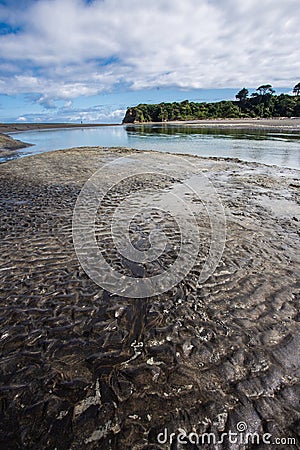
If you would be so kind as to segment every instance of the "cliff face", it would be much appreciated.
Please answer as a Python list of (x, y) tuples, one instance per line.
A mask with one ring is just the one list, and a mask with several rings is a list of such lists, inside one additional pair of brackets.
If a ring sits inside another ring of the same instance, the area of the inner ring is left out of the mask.
[(137, 112), (136, 108), (128, 108), (126, 112), (125, 116), (122, 122), (123, 124), (126, 123), (135, 123), (140, 121), (138, 120), (137, 119)]

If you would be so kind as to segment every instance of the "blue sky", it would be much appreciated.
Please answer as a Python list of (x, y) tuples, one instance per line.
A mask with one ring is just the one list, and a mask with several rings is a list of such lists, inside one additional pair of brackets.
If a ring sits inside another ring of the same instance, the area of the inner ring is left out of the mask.
[(264, 83), (271, 83), (277, 92), (290, 92), (295, 84), (300, 81), (300, 28), (297, 21), (300, 16), (300, 0), (155, 0), (37, 0), (0, 0), (0, 121), (57, 122), (105, 122), (120, 123), (127, 107), (143, 102), (178, 101), (186, 99), (197, 101), (216, 101), (222, 99), (233, 99), (236, 92), (245, 86), (251, 90)]

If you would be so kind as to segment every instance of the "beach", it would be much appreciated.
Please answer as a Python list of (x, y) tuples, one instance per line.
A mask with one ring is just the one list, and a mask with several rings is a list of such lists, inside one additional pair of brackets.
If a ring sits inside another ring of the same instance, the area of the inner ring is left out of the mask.
[(249, 118), (241, 119), (220, 119), (194, 120), (182, 122), (179, 121), (167, 122), (177, 124), (184, 123), (188, 125), (202, 126), (204, 127), (223, 128), (242, 129), (284, 131), (296, 132), (300, 130), (300, 117), (289, 118), (283, 117), (281, 118), (259, 118), (247, 119)]
[[(250, 432), (271, 433), (272, 439), (291, 436), (297, 444), (285, 445), (286, 449), (299, 448), (299, 224), (300, 218), (299, 193), (299, 171), (221, 158), (186, 157), (187, 165), (175, 164), (171, 178), (141, 175), (138, 182), (130, 178), (124, 188), (139, 191), (141, 199), (147, 186), (152, 194), (180, 186), (189, 177), (204, 174), (212, 182), (224, 208), (226, 219), (226, 242), (222, 257), (214, 273), (203, 283), (198, 282), (201, 262), (209, 248), (209, 219), (204, 215), (197, 218), (201, 235), (201, 246), (197, 263), (185, 278), (165, 293), (146, 298), (130, 298), (108, 292), (90, 279), (82, 269), (75, 253), (72, 236), (72, 220), (75, 203), (84, 184), (97, 170), (117, 159), (116, 169), (108, 174), (104, 171), (100, 178), (102, 188), (116, 179), (121, 169), (126, 173), (127, 157), (133, 157), (138, 168), (150, 160), (155, 173), (175, 162), (173, 154), (97, 147), (93, 148), (77, 148), (42, 154), (4, 163), (0, 165), (1, 251), (0, 268), (1, 292), (1, 394), (2, 414), (0, 440), (2, 448), (113, 449), (168, 449), (171, 444), (158, 442), (157, 435), (164, 432), (213, 433), (219, 437), (223, 431), (236, 430), (236, 423), (245, 422)], [(109, 191), (105, 198), (103, 217), (122, 200), (118, 193)], [(99, 230), (99, 243), (106, 242), (104, 250), (109, 253), (112, 242)], [(127, 274), (134, 270), (122, 259), (120, 265)], [(220, 449), (237, 448), (225, 442)], [(185, 195), (191, 205), (197, 200)], [(217, 448), (205, 443), (201, 448)], [(176, 228), (168, 228), (169, 232), (175, 234)]]

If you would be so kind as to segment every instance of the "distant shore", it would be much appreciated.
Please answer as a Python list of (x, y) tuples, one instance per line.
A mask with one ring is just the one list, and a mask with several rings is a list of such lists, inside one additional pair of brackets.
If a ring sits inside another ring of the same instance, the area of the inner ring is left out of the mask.
[(49, 129), (74, 128), (98, 127), (105, 126), (116, 126), (119, 124), (113, 124), (107, 123), (109, 124), (91, 123), (87, 124), (63, 123), (0, 123), (0, 133), (8, 133), (35, 130)]
[[(234, 119), (208, 119), (180, 121), (154, 122), (145, 122), (137, 123), (138, 125), (159, 124), (167, 124), (190, 125), (209, 127), (220, 127), (241, 128), (264, 129), (273, 129), (295, 131), (300, 131), (300, 117), (291, 118), (283, 117), (279, 117), (275, 118), (256, 118)], [(34, 130), (51, 129), (74, 128), (84, 128), (109, 126), (123, 126), (121, 124), (101, 124), (97, 123), (81, 124), (59, 123), (13, 123), (1, 124), (0, 122), (0, 133), (10, 133)], [(133, 125), (128, 123), (123, 125)]]
[(208, 119), (180, 121), (154, 122), (145, 122), (133, 124), (125, 124), (128, 125), (138, 125), (159, 124), (186, 125), (207, 128), (220, 128), (243, 129), (271, 130), (284, 131), (292, 131), (290, 132), (300, 131), (300, 118), (296, 117), (297, 118), (272, 118), (268, 119), (262, 118), (233, 119)]

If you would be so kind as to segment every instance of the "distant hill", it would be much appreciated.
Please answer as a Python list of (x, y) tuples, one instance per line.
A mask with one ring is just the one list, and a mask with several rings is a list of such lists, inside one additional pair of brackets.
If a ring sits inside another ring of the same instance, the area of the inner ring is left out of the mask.
[(180, 102), (153, 104), (141, 104), (127, 109), (123, 122), (125, 123), (164, 122), (178, 120), (178, 121), (203, 119), (234, 118), (250, 118), (291, 117), (300, 117), (300, 95), (293, 96), (286, 94), (274, 95), (274, 91), (270, 89), (271, 92), (264, 92), (252, 94), (250, 98), (247, 97), (248, 91), (244, 88), (235, 96), (240, 100), (234, 101), (223, 101), (211, 103), (200, 103), (190, 102), (187, 100)]

